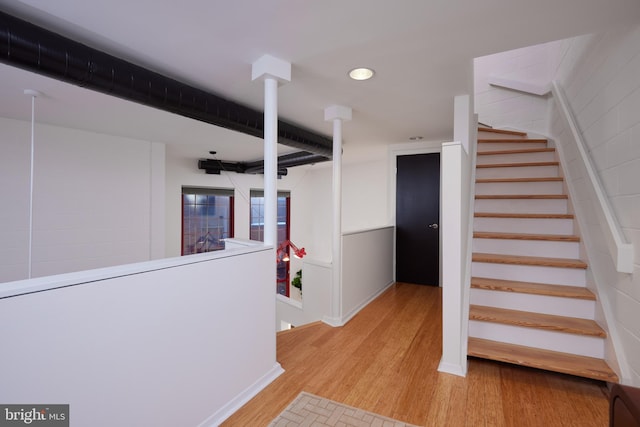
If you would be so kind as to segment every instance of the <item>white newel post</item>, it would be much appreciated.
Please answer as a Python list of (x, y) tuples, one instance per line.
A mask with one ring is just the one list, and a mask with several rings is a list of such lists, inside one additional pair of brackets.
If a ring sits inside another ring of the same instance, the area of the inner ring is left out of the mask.
[(325, 109), (325, 121), (333, 121), (333, 147), (332, 170), (332, 213), (332, 282), (330, 296), (330, 303), (331, 307), (329, 320), (325, 318), (326, 322), (334, 326), (339, 326), (343, 325), (342, 318), (342, 202), (342, 122), (345, 120), (351, 120), (352, 114), (352, 109), (348, 107), (334, 105)]
[(264, 80), (264, 91), (265, 95), (264, 104), (264, 201), (265, 205), (264, 222), (264, 243), (275, 247), (277, 243), (277, 150), (278, 128), (278, 104), (277, 91), (279, 82), (288, 82), (291, 78), (291, 64), (287, 62), (269, 55), (264, 55), (252, 64), (252, 80), (260, 79)]

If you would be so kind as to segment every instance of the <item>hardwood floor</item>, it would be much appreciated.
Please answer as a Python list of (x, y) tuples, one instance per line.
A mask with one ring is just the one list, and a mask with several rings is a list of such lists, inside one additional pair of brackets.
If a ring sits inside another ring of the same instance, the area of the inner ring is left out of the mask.
[(398, 283), (370, 304), (341, 329), (320, 323), (280, 333), (277, 339), (277, 358), (286, 372), (226, 421), (222, 426), (265, 427), (303, 390), (330, 399), (420, 426), (606, 426), (608, 422), (608, 405), (606, 383), (479, 359), (470, 359), (467, 378), (437, 372), (437, 368), (441, 354), (441, 292), (439, 288)]

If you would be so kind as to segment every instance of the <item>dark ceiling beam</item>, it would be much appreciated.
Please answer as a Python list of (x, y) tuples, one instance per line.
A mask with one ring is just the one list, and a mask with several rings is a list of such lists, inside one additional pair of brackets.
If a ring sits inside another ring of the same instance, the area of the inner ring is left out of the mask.
[[(96, 91), (250, 135), (260, 138), (264, 137), (264, 119), (263, 112), (250, 108), (131, 63), (0, 11), (0, 62)], [(282, 144), (330, 158), (332, 154), (332, 140), (328, 137), (281, 120), (278, 124), (278, 142)]]
[[(262, 174), (264, 171), (264, 161), (262, 160), (251, 162), (233, 162), (215, 159), (202, 159), (198, 161), (198, 168), (205, 171), (208, 174), (220, 174), (221, 171), (252, 174)], [(329, 158), (309, 152), (298, 152), (285, 155), (279, 156), (277, 169), (280, 176), (287, 175), (287, 168), (291, 167), (318, 163), (330, 160)]]

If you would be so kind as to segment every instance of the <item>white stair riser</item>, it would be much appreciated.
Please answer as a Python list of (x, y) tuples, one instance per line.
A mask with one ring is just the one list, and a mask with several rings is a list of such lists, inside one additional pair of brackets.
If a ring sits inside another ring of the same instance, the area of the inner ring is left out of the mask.
[(472, 288), (470, 291), (470, 303), (477, 305), (539, 313), (546, 314), (589, 319), (593, 320), (595, 313), (595, 301), (591, 300), (557, 297), (552, 296), (490, 290)]
[(578, 259), (580, 255), (579, 242), (548, 241), (509, 239), (474, 238), (472, 244), (474, 252), (509, 255), (528, 256), (558, 258), (567, 258)]
[(544, 181), (542, 182), (511, 182), (489, 183), (476, 183), (475, 189), (477, 195), (524, 194), (564, 194), (563, 181)]
[(476, 178), (519, 178), (542, 177), (558, 177), (558, 166), (514, 166), (512, 167), (499, 167), (477, 168), (476, 173)]
[(552, 331), (514, 326), (474, 320), (469, 320), (469, 336), (479, 338), (519, 345), (544, 349), (602, 359), (604, 356), (604, 342), (603, 338)]
[[(555, 152), (536, 152), (532, 153), (522, 153), (502, 154), (482, 155), (478, 155), (477, 160), (477, 164), (505, 163), (528, 162), (547, 162), (556, 160)], [(505, 151), (503, 150), (490, 150), (493, 151)]]
[(585, 269), (538, 266), (520, 265), (477, 262), (472, 262), (472, 277), (482, 277), (506, 280), (523, 281), (538, 283), (557, 284), (579, 286), (585, 287)]
[(548, 148), (548, 143), (532, 142), (479, 142), (477, 150), (480, 152), (508, 150), (529, 149)]
[(567, 199), (477, 199), (475, 202), (475, 212), (510, 213), (534, 213), (567, 214)]
[(574, 234), (573, 219), (551, 219), (547, 218), (543, 219), (531, 218), (499, 218), (477, 217), (474, 220), (474, 231), (501, 232), (512, 232), (546, 234)]
[(528, 137), (526, 136), (514, 135), (510, 134), (498, 133), (488, 131), (484, 131), (480, 129), (478, 129), (478, 133), (477, 135), (478, 139), (525, 139)]

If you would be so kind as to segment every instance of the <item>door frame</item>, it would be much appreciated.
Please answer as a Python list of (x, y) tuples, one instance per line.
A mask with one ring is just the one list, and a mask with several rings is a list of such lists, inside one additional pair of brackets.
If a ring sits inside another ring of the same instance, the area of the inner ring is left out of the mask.
[[(416, 143), (412, 142), (408, 143), (394, 144), (389, 146), (388, 157), (389, 173), (388, 198), (389, 202), (388, 206), (390, 222), (394, 228), (393, 267), (393, 273), (394, 281), (396, 277), (396, 183), (397, 156), (437, 153), (441, 154), (442, 150), (442, 142), (438, 141), (432, 142), (422, 142)], [(439, 281), (438, 286), (442, 288), (442, 233), (439, 231)], [(443, 184), (441, 179), (440, 180), (440, 195), (439, 199), (440, 217), (443, 218), (442, 205)], [(443, 176), (440, 171), (440, 178)]]

